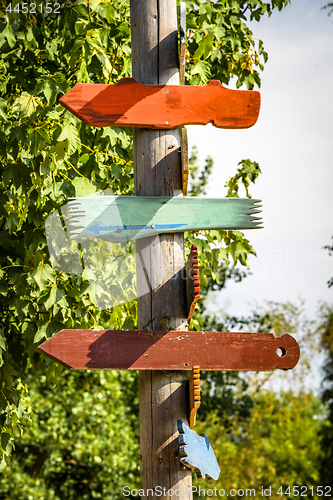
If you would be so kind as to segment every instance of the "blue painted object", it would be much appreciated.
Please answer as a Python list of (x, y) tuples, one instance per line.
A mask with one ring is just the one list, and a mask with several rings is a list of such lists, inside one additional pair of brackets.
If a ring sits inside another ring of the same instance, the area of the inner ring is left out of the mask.
[(180, 445), (179, 449), (180, 461), (184, 465), (195, 470), (198, 478), (205, 478), (206, 476), (210, 479), (217, 480), (220, 473), (220, 469), (213, 450), (209, 443), (209, 438), (204, 432), (199, 436), (196, 432), (192, 430), (181, 420), (177, 420), (178, 432), (179, 432), (178, 441)]
[(101, 226), (98, 224), (92, 225), (94, 226), (89, 226), (88, 230), (93, 233), (97, 235), (100, 233), (107, 231), (124, 231), (124, 230), (128, 231), (148, 229), (162, 229), (167, 230), (177, 228), (181, 226), (187, 224), (162, 224), (140, 225), (129, 225), (107, 226)]

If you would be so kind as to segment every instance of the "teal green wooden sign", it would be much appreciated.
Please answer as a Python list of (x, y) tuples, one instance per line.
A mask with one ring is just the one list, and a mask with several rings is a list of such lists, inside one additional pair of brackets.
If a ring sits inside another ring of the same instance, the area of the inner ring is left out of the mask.
[(191, 231), (218, 229), (230, 230), (239, 229), (252, 229), (261, 227), (261, 218), (255, 215), (261, 212), (261, 200), (229, 198), (173, 197), (98, 196), (72, 199), (65, 207), (72, 238), (98, 238), (113, 242), (120, 242), (153, 236), (160, 233), (171, 233)]

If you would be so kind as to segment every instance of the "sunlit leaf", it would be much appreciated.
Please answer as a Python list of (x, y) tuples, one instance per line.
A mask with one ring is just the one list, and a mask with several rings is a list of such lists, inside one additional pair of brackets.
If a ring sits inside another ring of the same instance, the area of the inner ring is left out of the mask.
[(27, 92), (23, 92), (15, 101), (12, 109), (14, 113), (19, 113), (21, 118), (29, 117), (33, 113), (34, 113), (40, 104), (40, 102), (35, 96), (30, 94)]

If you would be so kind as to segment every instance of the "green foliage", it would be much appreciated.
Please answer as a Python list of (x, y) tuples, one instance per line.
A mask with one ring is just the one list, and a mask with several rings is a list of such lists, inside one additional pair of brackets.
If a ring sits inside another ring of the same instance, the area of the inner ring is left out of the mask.
[[(67, 0), (61, 3), (61, 13), (23, 13), (16, 10), (6, 11), (7, 2), (0, 0), (0, 114), (2, 126), (0, 130), (0, 291), (1, 299), (0, 322), (0, 406), (1, 424), (0, 469), (8, 465), (13, 439), (31, 419), (25, 384), (18, 381), (29, 365), (50, 375), (58, 370), (51, 361), (40, 356), (36, 350), (39, 344), (59, 330), (65, 328), (116, 328), (135, 327), (137, 305), (133, 302), (101, 311), (97, 308), (86, 275), (74, 275), (52, 268), (45, 235), (45, 222), (48, 216), (67, 201), (69, 197), (82, 196), (112, 187), (115, 194), (133, 194), (132, 139), (131, 130), (115, 128), (96, 129), (83, 124), (58, 104), (59, 98), (78, 82), (99, 83), (113, 83), (131, 74), (129, 0), (121, 0), (71, 3)], [(259, 20), (261, 15), (287, 4), (289, 0), (273, 1), (269, 3), (224, 1), (203, 3), (197, 1), (187, 1), (189, 38), (188, 49), (187, 81), (192, 84), (205, 82), (207, 78), (217, 78), (226, 84), (233, 75), (250, 88), (261, 83), (256, 68), (263, 69), (259, 59), (267, 60), (261, 40), (256, 50), (251, 31), (244, 24), (246, 8), (252, 18)], [(188, 235), (187, 246), (196, 241), (199, 248), (203, 287), (221, 287), (228, 276), (242, 276), (236, 271), (227, 271), (232, 256), (233, 263), (247, 264), (247, 254), (255, 251), (240, 232), (215, 232), (199, 235)], [(198, 190), (205, 186), (204, 176), (199, 182)], [(246, 182), (246, 175), (234, 180)], [(238, 195), (233, 188), (230, 195)], [(12, 7), (20, 5), (14, 0)]]
[(246, 197), (251, 199), (251, 195), (249, 193), (248, 188), (251, 182), (254, 183), (261, 171), (258, 163), (247, 159), (248, 160), (243, 160), (237, 164), (242, 166), (236, 170), (238, 173), (233, 177), (229, 177), (228, 181), (226, 182), (225, 186), (229, 188), (227, 195), (227, 197), (238, 197), (239, 182), (241, 181), (245, 188), (246, 192)]
[(11, 466), (4, 471), (0, 487), (0, 499), (30, 500), (32, 498), (42, 498), (46, 500), (74, 500), (78, 498), (88, 500), (92, 498), (108, 500), (122, 498), (122, 486), (138, 487), (139, 477), (139, 428), (138, 405), (138, 378), (136, 372), (74, 372), (64, 371), (54, 386), (44, 375), (37, 378), (34, 373), (30, 373), (26, 381), (29, 386), (29, 400), (34, 409), (33, 425), (23, 435), (16, 445)]
[(190, 188), (188, 191), (188, 196), (193, 196), (206, 195), (206, 187), (209, 181), (209, 178), (212, 172), (213, 166), (213, 160), (209, 155), (205, 162), (204, 168), (201, 172), (198, 163), (198, 153), (197, 148), (198, 147), (194, 146), (191, 152), (189, 159), (190, 184)]
[[(0, 448), (0, 460), (2, 469), (8, 463), (9, 445), (12, 441), (15, 427), (25, 420), (29, 421), (29, 408), (24, 408), (26, 386), (20, 384), (12, 388), (13, 381), (23, 373), (29, 362), (36, 368), (53, 371), (53, 364), (36, 353), (37, 345), (62, 328), (122, 327), (128, 315), (135, 315), (135, 304), (129, 303), (121, 309), (100, 312), (92, 301), (88, 282), (83, 277), (57, 272), (51, 267), (47, 250), (44, 225), (49, 214), (65, 202), (69, 196), (81, 196), (112, 187), (115, 193), (129, 194), (133, 193), (132, 140), (130, 132), (125, 129), (95, 129), (86, 126), (57, 104), (58, 98), (78, 81), (108, 83), (130, 75), (130, 46), (129, 3), (117, 0), (110, 6), (102, 2), (90, 9), (89, 5), (61, 3), (61, 14), (29, 14), (7, 13), (8, 19), (4, 18), (6, 2), (0, 4), (0, 42), (1, 52), (0, 105), (2, 125), (0, 133), (0, 242), (0, 283), (1, 305), (0, 319), (1, 335), (0, 339), (2, 395), (0, 401), (2, 416), (1, 434), (5, 449)], [(21, 416), (14, 418), (16, 410)]]
[[(310, 394), (300, 393), (297, 397), (291, 392), (279, 395), (269, 392), (263, 392), (256, 396), (249, 418), (240, 422), (237, 416), (231, 421), (231, 425), (225, 428), (222, 420), (216, 413), (212, 412), (208, 415), (204, 423), (199, 423), (196, 427), (196, 432), (206, 432), (209, 436), (221, 469), (220, 479), (214, 484), (206, 480), (192, 481), (197, 485), (206, 490), (210, 488), (222, 488), (228, 493), (231, 488), (244, 490), (254, 488), (257, 493), (256, 498), (261, 497), (261, 487), (267, 488), (272, 487), (270, 499), (276, 500), (287, 497), (276, 494), (282, 485), (284, 490), (291, 485), (303, 485), (309, 487), (320, 484), (319, 467), (321, 453), (318, 439), (323, 411), (319, 399)], [(233, 497), (239, 500), (243, 497), (241, 493)], [(194, 494), (194, 498), (199, 498), (198, 494)]]
[(323, 347), (326, 354), (326, 360), (323, 368), (324, 374), (322, 399), (326, 403), (328, 410), (328, 418), (323, 426), (321, 434), (321, 445), (323, 450), (323, 454), (321, 466), (321, 479), (323, 483), (329, 485), (333, 488), (333, 472), (332, 468), (333, 458), (333, 308), (326, 306), (322, 310), (322, 325), (320, 329)]
[[(255, 85), (260, 86), (260, 79), (258, 70), (262, 70), (268, 56), (264, 49), (262, 41), (258, 41), (256, 45), (252, 32), (246, 24), (248, 15), (249, 19), (259, 21), (266, 13), (270, 16), (274, 8), (280, 10), (289, 4), (291, 0), (273, 0), (267, 3), (260, 0), (219, 0), (215, 1), (187, 0), (187, 26), (189, 30), (186, 75), (187, 82), (191, 84), (202, 84), (211, 79), (217, 79), (228, 85), (231, 77), (237, 77), (237, 88), (244, 84), (251, 90)], [(194, 3), (197, 7), (193, 8)]]
[[(21, 380), (17, 380), (16, 386), (3, 388), (0, 394), (0, 400), (1, 408), (4, 408), (0, 415), (0, 427), (6, 431), (0, 433), (1, 439), (2, 461), (0, 465), (0, 470), (4, 469), (5, 465), (9, 460), (14, 446), (14, 442), (15, 438), (22, 437), (24, 430), (30, 426), (32, 422), (31, 417), (31, 405), (27, 395), (28, 391), (26, 385), (22, 384)], [(8, 374), (8, 370), (12, 367), (4, 365), (4, 370)]]
[[(218, 418), (219, 425), (229, 434), (233, 431), (235, 420), (239, 425), (243, 425), (248, 419), (254, 403), (249, 391), (249, 383), (237, 372), (209, 371), (201, 373), (201, 397), (202, 399), (200, 407), (199, 420), (203, 422), (208, 422), (213, 413), (214, 418)], [(224, 331), (228, 331), (227, 327)]]
[[(323, 247), (324, 249), (328, 250), (329, 254), (329, 256), (332, 256), (333, 250), (333, 245), (327, 245)], [(328, 287), (331, 288), (329, 287), (333, 286), (333, 276), (332, 279), (331, 277), (327, 283)]]
[[(117, 500), (122, 497), (122, 487), (126, 485), (139, 489), (139, 428), (137, 388), (138, 379), (134, 372), (64, 372), (54, 386), (43, 376), (36, 378), (34, 373), (30, 373), (25, 381), (30, 386), (29, 397), (35, 413), (34, 422), (16, 445), (11, 467), (4, 471), (0, 487), (0, 499), (29, 500), (33, 498), (43, 498), (47, 500), (63, 500), (101, 498)], [(216, 392), (221, 401), (214, 408), (210, 405), (211, 395), (204, 384), (203, 401), (195, 431), (208, 433), (222, 471), (218, 483), (194, 479), (194, 484), (203, 488), (256, 488), (272, 486), (272, 499), (282, 498), (275, 493), (280, 486), (297, 485), (315, 486), (318, 482), (318, 467), (320, 456), (318, 433), (323, 415), (319, 400), (311, 395), (302, 393), (296, 396), (291, 393), (279, 395), (267, 392), (252, 396), (251, 406), (242, 414), (237, 403), (233, 409), (229, 404), (235, 391), (231, 389), (230, 394)], [(245, 386), (239, 386), (236, 401), (240, 401)]]
[(330, 2), (328, 3), (324, 6), (321, 8), (325, 9), (329, 9), (328, 16), (330, 16), (333, 12), (333, 2)]

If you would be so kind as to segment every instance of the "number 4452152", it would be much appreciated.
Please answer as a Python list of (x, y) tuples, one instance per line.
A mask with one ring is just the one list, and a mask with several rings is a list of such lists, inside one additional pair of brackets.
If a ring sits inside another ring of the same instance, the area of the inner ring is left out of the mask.
[(323, 496), (326, 497), (331, 497), (331, 490), (332, 490), (331, 486), (319, 486), (315, 487), (311, 486), (312, 487), (302, 486), (294, 486), (291, 488), (290, 486), (284, 489), (281, 485), (277, 492), (278, 495), (289, 496), (305, 496), (307, 497), (316, 495), (319, 497)]
[(56, 13), (60, 14), (60, 3), (42, 3), (38, 4), (32, 3), (18, 3), (13, 8), (11, 2), (6, 9), (7, 12), (13, 12), (27, 14), (35, 14), (39, 12), (41, 13), (45, 12), (47, 14)]

